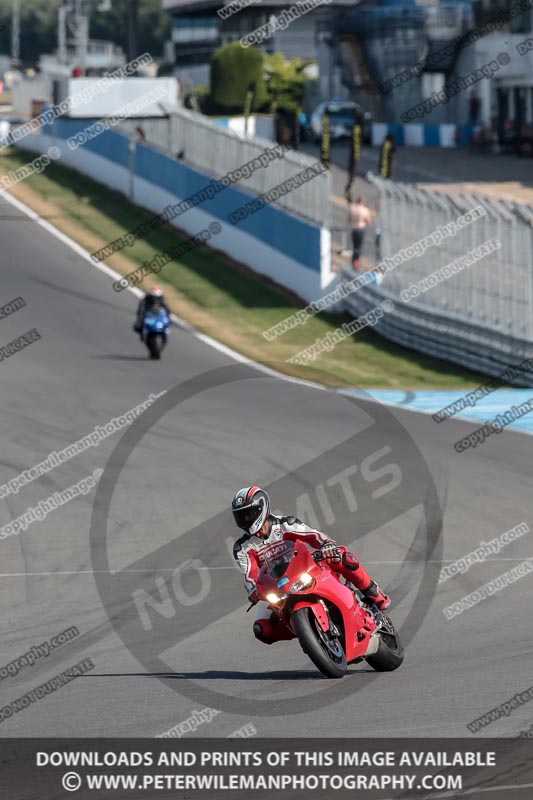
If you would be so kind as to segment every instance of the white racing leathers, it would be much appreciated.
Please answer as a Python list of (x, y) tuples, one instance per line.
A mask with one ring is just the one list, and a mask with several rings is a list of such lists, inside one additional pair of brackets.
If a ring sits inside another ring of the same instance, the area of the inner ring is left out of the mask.
[(271, 530), (268, 537), (262, 538), (246, 533), (235, 542), (233, 550), (234, 557), (238, 562), (244, 576), (244, 584), (249, 597), (254, 591), (258, 574), (264, 560), (264, 554), (274, 543), (282, 540), (303, 541), (315, 549), (320, 549), (326, 544), (336, 544), (331, 538), (305, 524), (297, 518), (292, 516), (280, 517), (270, 516)]
[[(265, 554), (272, 545), (283, 540), (303, 541), (316, 550), (328, 545), (336, 546), (336, 542), (328, 536), (308, 526), (294, 516), (279, 517), (270, 515), (271, 529), (268, 537), (262, 538), (246, 533), (235, 542), (233, 553), (244, 575), (244, 583), (249, 597), (254, 593), (259, 571), (264, 561)], [(346, 550), (345, 546), (339, 546), (341, 558), (338, 563), (328, 561), (330, 568), (337, 572), (359, 589), (376, 604), (378, 608), (386, 609), (391, 601), (379, 588), (366, 571), (355, 554)], [(254, 627), (255, 635), (268, 643), (270, 638), (268, 634), (270, 626), (267, 622), (271, 615), (267, 602), (259, 602), (256, 622), (261, 621), (262, 634)]]
[[(271, 529), (268, 537), (262, 538), (246, 533), (235, 542), (233, 553), (244, 575), (244, 584), (249, 597), (255, 589), (257, 577), (264, 560), (264, 555), (273, 544), (282, 540), (303, 541), (315, 549), (320, 549), (326, 544), (336, 544), (331, 538), (320, 532), (310, 527), (294, 516), (278, 517), (270, 515)], [(258, 612), (256, 618), (256, 623), (262, 621), (264, 628), (272, 613), (265, 601), (258, 602)]]

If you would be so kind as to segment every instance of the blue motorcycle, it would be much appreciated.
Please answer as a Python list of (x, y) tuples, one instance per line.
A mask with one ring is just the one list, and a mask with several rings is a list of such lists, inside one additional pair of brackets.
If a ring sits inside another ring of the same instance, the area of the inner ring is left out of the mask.
[(147, 310), (144, 317), (142, 338), (146, 345), (151, 359), (160, 359), (162, 351), (167, 342), (167, 336), (170, 325), (170, 320), (165, 310), (161, 307), (155, 307)]

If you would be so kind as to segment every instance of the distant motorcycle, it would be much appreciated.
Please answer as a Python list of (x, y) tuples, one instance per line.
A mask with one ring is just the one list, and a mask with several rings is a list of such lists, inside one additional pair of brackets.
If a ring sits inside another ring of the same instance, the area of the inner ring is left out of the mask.
[(351, 584), (344, 583), (338, 574), (324, 562), (321, 552), (313, 552), (304, 542), (285, 541), (275, 543), (266, 551), (256, 584), (256, 589), (260, 598), (268, 603), (278, 621), (273, 631), (284, 629), (285, 638), (297, 638), (303, 650), (319, 670), (328, 678), (340, 678), (346, 674), (348, 663), (357, 663), (364, 659), (376, 671), (393, 671), (402, 664), (404, 656), (403, 648), (391, 620)]
[(162, 351), (167, 342), (170, 321), (167, 312), (161, 307), (154, 307), (146, 310), (143, 321), (142, 338), (148, 349), (150, 358), (155, 360), (160, 359)]

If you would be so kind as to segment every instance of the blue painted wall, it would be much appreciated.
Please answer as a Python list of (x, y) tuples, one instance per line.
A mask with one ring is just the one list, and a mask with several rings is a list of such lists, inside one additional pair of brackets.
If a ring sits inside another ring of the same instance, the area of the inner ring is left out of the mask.
[[(268, 206), (239, 223), (237, 227), (251, 235), (256, 239), (278, 250), (307, 268), (317, 272), (321, 270), (320, 227), (293, 216), (279, 207)], [(135, 176), (152, 183), (174, 195), (178, 203), (211, 183), (211, 177), (145, 145), (137, 144), (135, 158)], [(107, 159), (125, 168), (129, 167), (129, 143), (127, 137), (112, 130), (106, 130), (80, 147)], [(228, 214), (257, 197), (234, 187), (227, 187), (210, 199), (205, 200), (197, 207), (229, 226)], [(62, 139), (67, 139), (90, 126), (93, 121), (81, 120), (59, 119), (51, 126), (45, 126), (43, 133)]]

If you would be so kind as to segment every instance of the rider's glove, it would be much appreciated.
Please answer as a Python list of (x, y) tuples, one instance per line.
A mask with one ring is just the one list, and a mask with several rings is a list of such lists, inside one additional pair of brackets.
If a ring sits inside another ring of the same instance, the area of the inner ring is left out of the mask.
[(255, 605), (259, 602), (259, 596), (257, 592), (258, 591), (254, 589), (249, 595), (248, 600), (249, 598), (249, 602)]
[(340, 563), (341, 559), (341, 553), (337, 545), (333, 542), (327, 542), (321, 549), (322, 554), (325, 560), (329, 563)]

